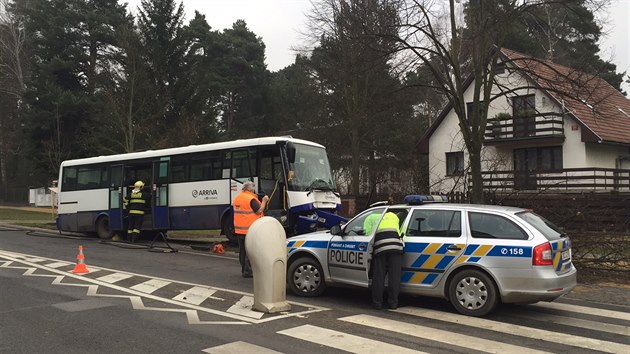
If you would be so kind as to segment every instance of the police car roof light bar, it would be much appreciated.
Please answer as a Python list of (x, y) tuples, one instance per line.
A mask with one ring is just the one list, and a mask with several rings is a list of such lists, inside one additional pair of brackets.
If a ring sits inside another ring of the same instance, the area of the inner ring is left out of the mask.
[(444, 202), (448, 202), (448, 197), (441, 195), (408, 195), (404, 197), (404, 203), (411, 205), (418, 205), (426, 203), (434, 203), (438, 202), (440, 203)]

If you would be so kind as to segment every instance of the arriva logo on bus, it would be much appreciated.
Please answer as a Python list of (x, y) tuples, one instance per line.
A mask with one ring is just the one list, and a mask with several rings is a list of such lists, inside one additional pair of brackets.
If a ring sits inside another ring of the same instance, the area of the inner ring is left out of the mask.
[(198, 190), (194, 189), (196, 190), (192, 190), (192, 196), (195, 198), (200, 197), (204, 197), (205, 195), (205, 199), (209, 199), (209, 197), (214, 197), (218, 196), (218, 193), (216, 189), (210, 189)]

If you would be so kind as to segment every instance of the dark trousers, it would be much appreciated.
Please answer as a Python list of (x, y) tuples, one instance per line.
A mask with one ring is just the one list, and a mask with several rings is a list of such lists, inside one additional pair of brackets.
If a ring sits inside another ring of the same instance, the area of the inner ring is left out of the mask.
[(386, 276), (388, 280), (388, 296), (387, 300), (390, 307), (395, 309), (398, 305), (398, 298), (400, 290), (400, 281), (402, 273), (402, 253), (394, 252), (388, 252), (384, 254), (380, 253), (375, 256), (372, 262), (373, 275), (372, 282), (372, 302), (375, 307), (381, 307), (383, 303), (383, 295)]
[(251, 266), (248, 258), (246, 253), (245, 244), (245, 235), (240, 234), (236, 234), (238, 240), (239, 248), (239, 262), (241, 266), (242, 275), (245, 276), (251, 276), (252, 274)]
[(135, 240), (139, 235), (142, 227), (144, 215), (142, 214), (138, 214), (130, 213), (128, 216), (128, 235), (130, 239)]

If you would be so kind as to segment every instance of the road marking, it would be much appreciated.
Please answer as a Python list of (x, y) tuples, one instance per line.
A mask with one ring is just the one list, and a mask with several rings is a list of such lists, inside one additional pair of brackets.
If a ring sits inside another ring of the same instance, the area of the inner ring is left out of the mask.
[[(88, 288), (87, 296), (94, 296), (126, 298), (132, 303), (134, 309), (184, 313), (190, 324), (236, 324), (243, 325), (264, 323), (291, 317), (303, 317), (313, 313), (330, 310), (328, 308), (292, 301), (288, 302), (293, 305), (303, 307), (307, 310), (293, 312), (260, 319), (240, 315), (166, 298), (157, 296), (134, 289), (120, 286), (69, 272), (65, 272), (39, 264), (26, 261), (25, 258), (35, 258), (35, 256), (3, 250), (0, 250), (0, 256), (8, 260), (0, 263), (0, 268), (10, 268), (26, 270), (23, 275), (56, 278), (51, 284), (58, 285), (84, 287)], [(197, 286), (244, 296), (253, 296), (252, 294), (240, 291), (216, 287), (210, 287), (199, 284), (155, 277), (151, 279), (175, 283), (182, 285)], [(142, 297), (186, 308), (182, 309), (149, 308), (143, 305)], [(200, 321), (197, 311), (230, 318), (242, 322), (230, 321)], [(125, 272), (123, 273), (115, 269), (104, 268), (100, 267), (94, 270), (88, 266), (91, 272), (102, 270), (128, 275), (148, 278), (145, 274)], [(121, 291), (128, 295), (109, 295), (98, 293), (98, 286), (105, 287)], [(65, 277), (74, 279), (93, 284), (75, 284), (62, 281)], [(40, 274), (33, 274), (38, 268), (58, 275)], [(47, 261), (64, 262), (61, 260), (48, 258)], [(16, 262), (29, 267), (11, 265)]]
[[(459, 345), (456, 343), (462, 343), (462, 347), (469, 349), (490, 353), (525, 353), (540, 354), (549, 352), (526, 348), (517, 345), (513, 345), (476, 337), (460, 334), (456, 334), (457, 341), (453, 343), (453, 332), (424, 326), (416, 325), (399, 321), (376, 317), (369, 315), (355, 315), (338, 319), (339, 320), (370, 327), (380, 329), (401, 333), (418, 338), (426, 339), (451, 345)], [(439, 316), (435, 318), (441, 319)]]
[(96, 280), (112, 284), (125, 279), (131, 278), (133, 275), (129, 274), (119, 273), (113, 273), (108, 275), (97, 278), (96, 279)]
[(157, 279), (151, 279), (149, 280), (144, 282), (133, 286), (130, 288), (132, 289), (143, 292), (144, 293), (150, 294), (159, 289), (167, 285), (171, 284), (171, 282), (169, 281), (165, 281)]
[(218, 290), (195, 286), (185, 291), (173, 298), (175, 300), (184, 302), (196, 305), (200, 305), (204, 301), (209, 298), (220, 300), (224, 300), (221, 298), (211, 296)]
[(630, 336), (630, 327), (626, 326), (593, 321), (550, 314), (545, 312), (544, 315), (528, 313), (518, 313), (517, 316), (534, 320), (548, 322), (563, 325), (571, 326), (593, 330), (621, 335)]
[(254, 298), (250, 296), (243, 296), (236, 304), (230, 307), (227, 311), (228, 312), (241, 315), (258, 319), (262, 318), (264, 314), (263, 312), (253, 311), (252, 309), (254, 302)]
[(563, 303), (559, 303), (555, 302), (551, 303), (540, 302), (536, 304), (531, 306), (548, 308), (549, 309), (561, 310), (599, 316), (609, 318), (614, 318), (623, 320), (630, 321), (630, 313), (596, 308), (592, 308), (581, 306)]
[(310, 325), (305, 325), (297, 327), (291, 328), (277, 332), (277, 333), (289, 336), (295, 338), (353, 353), (424, 353), (422, 352), (362, 337)]
[(393, 311), (401, 313), (433, 320), (437, 319), (446, 322), (474, 327), (512, 335), (526, 337), (539, 340), (543, 340), (555, 343), (614, 353), (623, 352), (630, 353), (630, 346), (622, 344), (589, 338), (552, 331), (548, 329), (541, 329), (484, 319), (461, 315), (425, 309), (408, 307), (404, 307)]
[(209, 348), (202, 350), (204, 352), (214, 354), (223, 354), (246, 353), (274, 354), (282, 354), (282, 353), (263, 347), (240, 341), (237, 341), (223, 345)]
[(68, 266), (72, 264), (71, 263), (63, 262), (53, 262), (55, 263), (45, 264), (46, 267), (55, 268), (59, 268), (64, 266)]

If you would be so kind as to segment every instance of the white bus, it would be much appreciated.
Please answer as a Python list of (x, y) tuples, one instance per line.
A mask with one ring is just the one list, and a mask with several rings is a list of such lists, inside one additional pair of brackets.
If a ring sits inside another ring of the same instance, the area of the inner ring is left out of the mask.
[(241, 190), (243, 182), (250, 180), (254, 182), (258, 193), (271, 197), (265, 215), (276, 217), (285, 226), (288, 236), (312, 231), (320, 227), (330, 228), (344, 219), (336, 214), (341, 206), (324, 146), (308, 141), (286, 137), (267, 137), (106, 156), (63, 161), (59, 173), (58, 215), (57, 224), (60, 231), (95, 233), (102, 239), (109, 239), (116, 233), (124, 233), (126, 229), (126, 216), (122, 200), (135, 181), (142, 180), (152, 193), (151, 206), (146, 213), (142, 229), (148, 231), (221, 229), (230, 240), (234, 241), (232, 201)]

